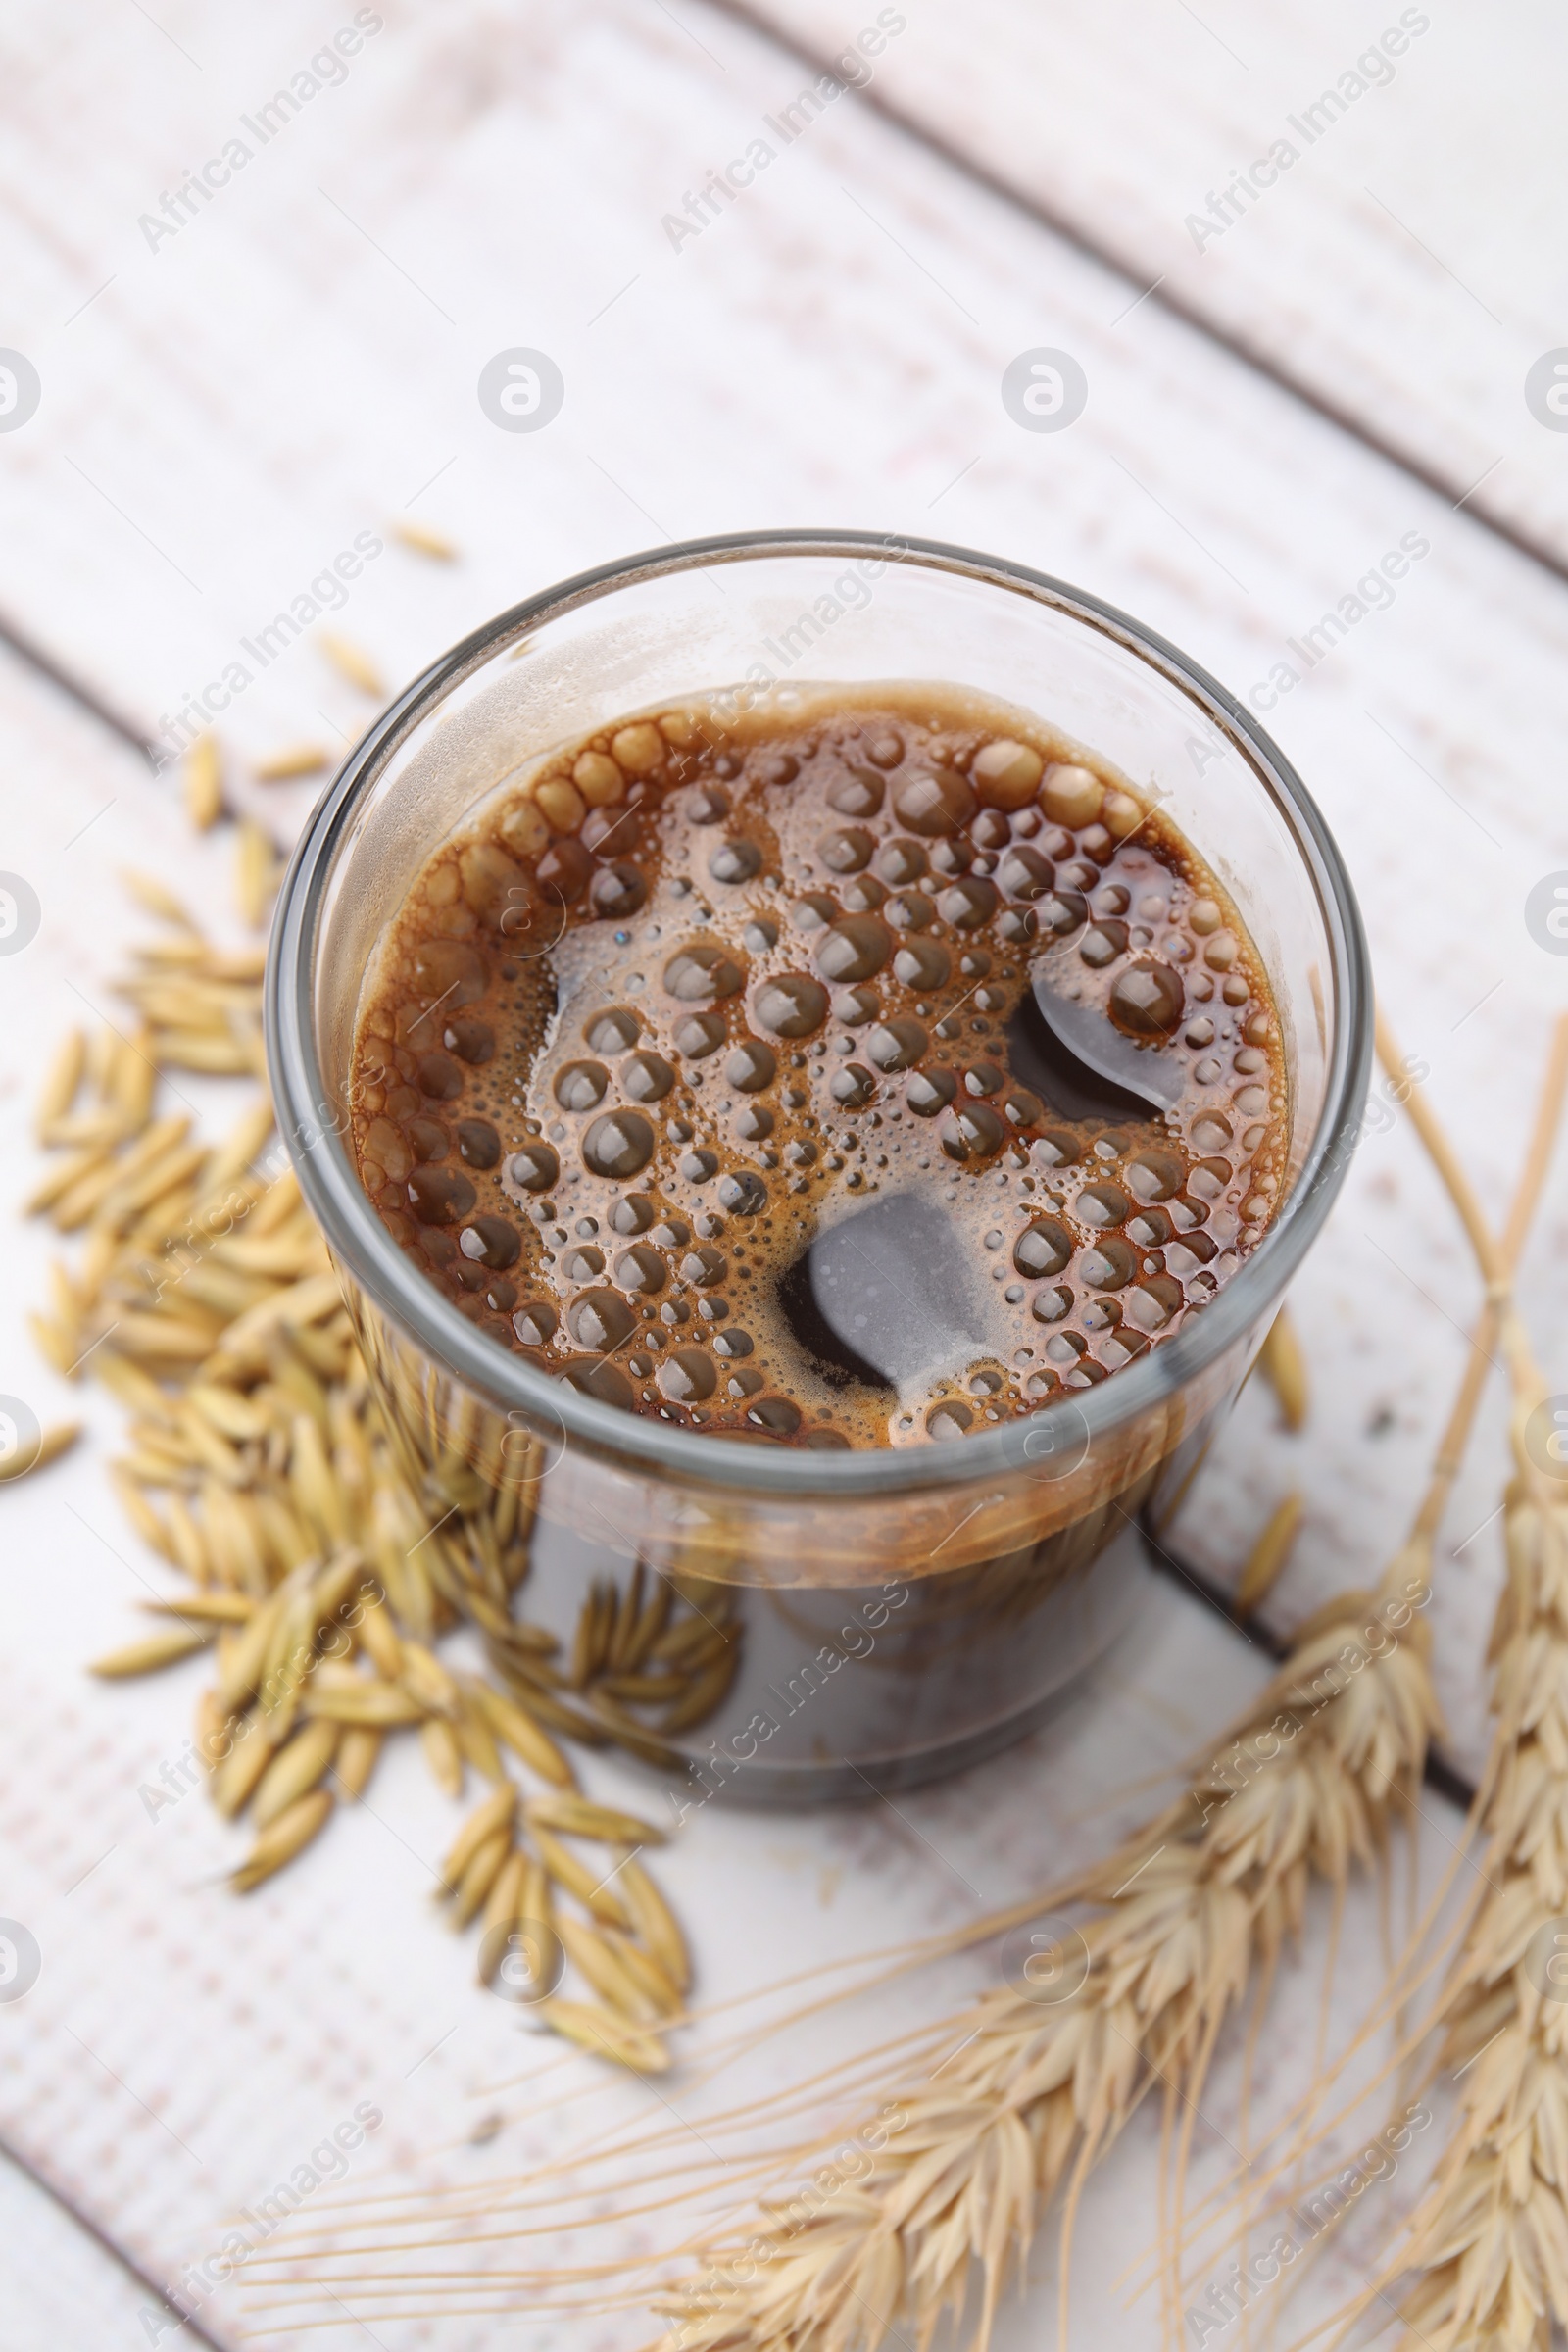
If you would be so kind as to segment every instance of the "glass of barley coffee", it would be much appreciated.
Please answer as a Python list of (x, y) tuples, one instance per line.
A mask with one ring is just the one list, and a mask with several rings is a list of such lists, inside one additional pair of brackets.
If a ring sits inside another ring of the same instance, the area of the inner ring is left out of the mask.
[(1160, 1527), (1189, 1484), (1342, 1180), (1369, 1072), (1371, 1004), (1362, 932), (1341, 857), (1298, 777), (1247, 711), (1173, 647), (1094, 598), (1013, 564), (936, 544), (804, 530), (669, 547), (577, 577), (508, 612), (436, 662), (372, 727), (316, 808), (283, 889), (268, 976), (269, 1056), (282, 1132), (339, 1271), (374, 1391), (416, 1501), (422, 1605), (478, 1630), (493, 1671), (546, 1723), (622, 1748), (663, 1776), (678, 1812), (710, 1796), (788, 1804), (897, 1789), (993, 1753), (1036, 1725), (1124, 1624), (1142, 1584), (1140, 1525)]

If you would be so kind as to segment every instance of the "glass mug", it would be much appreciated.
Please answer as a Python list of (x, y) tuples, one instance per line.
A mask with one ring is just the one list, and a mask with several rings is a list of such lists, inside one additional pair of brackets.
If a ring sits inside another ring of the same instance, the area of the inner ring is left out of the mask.
[[(674, 545), (591, 571), (514, 607), (443, 656), (393, 704), (360, 744), (314, 811), (279, 898), (267, 981), (268, 1053), (279, 1118), (305, 1196), (325, 1235), (396, 1448), (433, 1533), (431, 1562), (447, 1606), (478, 1625), (496, 1671), (549, 1722), (582, 1722), (665, 1775), (678, 1813), (710, 1796), (793, 1804), (908, 1787), (996, 1752), (1031, 1729), (1123, 1626), (1143, 1579), (1139, 1517), (1163, 1524), (1192, 1476), (1340, 1186), (1369, 1076), (1371, 1002), (1362, 930), (1343, 861), (1304, 787), (1248, 711), (1171, 646), (1098, 600), (1013, 564), (942, 545), (844, 532), (784, 531)], [(398, 1248), (359, 1184), (347, 1139), (355, 1020), (379, 943), (428, 854), (543, 756), (610, 723), (690, 703), (789, 696), (794, 684), (942, 683), (1013, 704), (1085, 746), (1162, 807), (1230, 891), (1269, 975), (1281, 1022), (1290, 1095), (1287, 1177), (1273, 1224), (1225, 1287), (1172, 1338), (1094, 1388), (956, 1443), (846, 1451), (723, 1441), (621, 1410), (512, 1354), (473, 1326)]]

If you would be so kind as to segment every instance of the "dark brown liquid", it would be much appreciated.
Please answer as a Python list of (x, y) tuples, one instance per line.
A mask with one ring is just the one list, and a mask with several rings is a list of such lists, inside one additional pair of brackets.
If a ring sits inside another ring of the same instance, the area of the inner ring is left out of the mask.
[(1277, 1023), (1259, 959), (1208, 869), (1169, 823), (1043, 729), (957, 691), (821, 693), (728, 726), (695, 707), (612, 728), (562, 754), (432, 855), (396, 919), (368, 985), (356, 1046), (354, 1138), (362, 1179), (394, 1235), (441, 1289), (500, 1344), (619, 1406), (713, 1433), (829, 1446), (921, 1443), (969, 1435), (1112, 1375), (1200, 1312), (1268, 1224), (1283, 1183), (1287, 1101)]

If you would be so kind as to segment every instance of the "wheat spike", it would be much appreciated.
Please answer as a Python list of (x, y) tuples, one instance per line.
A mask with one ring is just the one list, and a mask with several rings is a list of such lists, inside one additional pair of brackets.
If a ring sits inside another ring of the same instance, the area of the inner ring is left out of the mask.
[[(675, 2322), (669, 2340), (695, 2352), (874, 2346), (883, 2320), (925, 2336), (942, 2311), (960, 2306), (977, 2270), (982, 2291), (981, 2343), (1007, 2275), (1031, 2240), (1040, 2207), (1063, 2188), (1069, 2224), (1078, 2187), (1151, 2089), (1174, 2082), (1185, 2101), (1198, 2101), (1221, 2026), (1244, 1995), (1253, 1964), (1267, 1961), (1299, 1926), (1311, 1877), (1341, 1883), (1352, 1862), (1370, 1862), (1398, 1793), (1418, 1779), (1438, 1717), (1411, 1588), (1420, 1592), (1429, 1556), (1413, 1545), (1396, 1555), (1369, 1609), (1354, 1598), (1297, 1648), (1254, 1710), (1233, 1729), (1180, 1801), (1074, 1885), (1078, 1900), (1097, 1906), (1061, 1965), (1082, 1970), (1081, 1983), (1056, 2006), (1032, 1999), (1028, 1985), (992, 1992), (953, 2022), (952, 2048), (931, 2082), (891, 2086), (908, 2126), (868, 2160), (868, 2172), (801, 2225), (764, 2220), (760, 2234), (770, 2253), (755, 2281), (737, 2277), (723, 2242), (708, 2249), (708, 2272), (659, 2305)], [(1353, 1677), (1341, 1661), (1348, 1650), (1360, 1659)], [(1386, 1647), (1392, 1616), (1403, 1638)]]
[[(1437, 1533), (1480, 1396), (1491, 1336), (1562, 1109), (1566, 1031), (1553, 1057), (1504, 1253), (1492, 1248), (1466, 1187), (1455, 1202), (1481, 1251), (1490, 1303), (1410, 1531), (1370, 1594), (1345, 1593), (1302, 1627), (1279, 1675), (1176, 1804), (1041, 1908), (1067, 1898), (1098, 1908), (1054, 1955), (1045, 1994), (1077, 1976), (1065, 1998), (1034, 2000), (1026, 1984), (992, 1992), (951, 2022), (941, 2062), (927, 2078), (889, 2084), (898, 2131), (861, 2132), (868, 2169), (825, 2198), (764, 2201), (757, 2230), (704, 2248), (703, 2267), (660, 2301), (675, 2352), (870, 2352), (895, 2328), (926, 2345), (944, 2311), (957, 2313), (979, 2274), (979, 2345), (985, 2344), (1006, 2274), (1023, 2259), (1046, 2201), (1063, 2191), (1059, 2337), (1066, 2342), (1071, 2227), (1081, 2183), (1152, 2089), (1196, 2110), (1220, 2030), (1258, 1967), (1267, 1983), (1284, 1940), (1298, 1929), (1310, 1878), (1342, 1888), (1350, 1865), (1368, 1863), (1417, 1783), (1439, 1719), (1423, 1617)], [(1438, 2352), (1494, 2339), (1465, 2329), (1499, 2312), (1505, 2235), (1499, 2226), (1478, 2271), (1479, 2204), (1466, 2149), (1425, 2239), (1432, 2271), (1411, 2312)], [(1559, 1852), (1554, 1826), (1546, 1874), (1560, 1905), (1568, 1896), (1568, 1802)], [(1568, 1512), (1563, 1513), (1558, 1588), (1568, 1668)], [(1543, 1823), (1516, 1802), (1511, 1831), (1537, 1853)], [(1538, 2230), (1546, 2170), (1519, 2201)], [(1496, 2336), (1507, 2352), (1544, 2352), (1544, 2336)], [(1512, 2309), (1531, 2309), (1523, 2274), (1512, 2284)], [(1568, 1785), (1568, 1672), (1560, 1754)], [(1521, 2211), (1505, 2243), (1517, 2249), (1528, 2235)], [(1538, 2239), (1519, 2260), (1543, 2276)], [(1434, 2338), (1427, 2323), (1435, 2314), (1454, 2326)], [(1191, 2127), (1179, 2133), (1178, 2179)]]
[[(1558, 1993), (1560, 1917), (1568, 1905), (1568, 1487), (1543, 1463), (1551, 1404), (1518, 1312), (1507, 1300), (1507, 1250), (1498, 1247), (1431, 1106), (1412, 1094), (1405, 1106), (1461, 1217), (1492, 1294), (1498, 1300), (1512, 1398), (1509, 1439), (1512, 1472), (1504, 1501), (1507, 1571), (1491, 1644), (1495, 1730), (1482, 1785), (1481, 1813), (1486, 1839), (1479, 1903), (1430, 2024), (1443, 2033), (1439, 2064), (1457, 2069), (1462, 2086), (1450, 2140), (1394, 2256), (1346, 2318), (1348, 2327), (1371, 2299), (1396, 2294), (1412, 2342), (1445, 2352), (1485, 2344), (1493, 2352), (1547, 2352), (1554, 2329), (1568, 2328), (1568, 2227), (1562, 2207), (1568, 2180), (1568, 2008)], [(1559, 1098), (1568, 1080), (1568, 1019), (1554, 1034), (1553, 1072)], [(1380, 1027), (1379, 1054), (1392, 1076), (1402, 1068), (1393, 1037)]]

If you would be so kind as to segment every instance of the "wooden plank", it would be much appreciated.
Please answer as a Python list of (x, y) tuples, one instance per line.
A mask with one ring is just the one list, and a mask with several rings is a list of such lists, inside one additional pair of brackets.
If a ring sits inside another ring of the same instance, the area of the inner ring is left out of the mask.
[[(466, 36), (459, 20), (377, 35), (342, 87), (256, 161), (257, 174), (95, 301), (66, 421), (29, 447), (4, 600), (26, 605), (120, 695), (156, 714), (222, 662), (356, 528), (374, 528), (453, 454), (419, 511), (451, 523), (466, 555), (451, 571), (389, 548), (364, 572), (341, 618), (396, 676), (505, 597), (648, 535), (741, 523), (759, 511), (944, 531), (1035, 559), (1139, 611), (1264, 704), (1287, 647), (1411, 528), (1433, 543), (1392, 611), (1374, 613), (1269, 714), (1342, 829), (1398, 1012), (1452, 1101), (1477, 1103), (1489, 1180), (1501, 1184), (1556, 975), (1524, 938), (1517, 908), (1556, 855), (1543, 778), (1560, 731), (1562, 617), (1556, 595), (1471, 526), (1157, 314), (1127, 342), (1115, 281), (847, 107), (811, 122), (737, 203), (675, 250), (661, 222), (705, 172), (791, 104), (796, 67), (719, 19), (653, 20), (602, 6), (546, 34), (467, 107), (445, 192), (398, 132), (423, 90), (455, 87)], [(558, 350), (571, 390), (559, 422), (537, 437), (496, 434), (470, 394), (515, 220), (564, 180), (590, 120), (606, 126), (603, 170), (528, 263), (526, 332)], [(1339, 1569), (1357, 1526), (1388, 1542), (1438, 1396), (1426, 1387), (1396, 1463), (1347, 1423), (1342, 1496), (1303, 1540), (1302, 1601)], [(363, 708), (301, 640), (249, 683), (224, 726), (241, 751), (357, 721)], [(1069, 435), (1021, 433), (995, 398), (1001, 362), (1044, 331), (1042, 319), (1089, 365), (1098, 394)], [(217, 133), (207, 84), (155, 43), (160, 70), (132, 141), (203, 153)], [(1381, 1397), (1400, 1383), (1409, 1305), (1378, 1236), (1347, 1286), (1382, 1336), (1365, 1379)], [(254, 391), (257, 306), (277, 306), (304, 251), (291, 328), (298, 350), (331, 362), (288, 400)], [(293, 53), (278, 32), (268, 72), (240, 37), (202, 22), (208, 63), (243, 113)], [(143, 486), (141, 519), (205, 585), (194, 601), (165, 561), (74, 477), (80, 466), (111, 489)], [(376, 194), (367, 223), (396, 270), (322, 205), (326, 122), (339, 183)], [(1454, 940), (1429, 918), (1461, 869), (1478, 915)], [(1215, 1566), (1267, 1511), (1255, 1486), (1204, 1551)], [(402, 270), (443, 294), (469, 345), (462, 374), (445, 325)], [(70, 160), (40, 149), (30, 163), (70, 217)], [(107, 247), (54, 287), (61, 313), (110, 257)], [(74, 139), (89, 147), (97, 83), (87, 81)], [(117, 18), (100, 74), (130, 67)], [(675, 132), (648, 135), (642, 94)], [(1258, 1478), (1288, 1468), (1250, 1448)]]
[(148, 2284), (139, 2279), (67, 2207), (19, 2167), (0, 2156), (0, 2240), (6, 2247), (6, 2337), (15, 2345), (51, 2344), (66, 2351), (110, 2343), (131, 2345), (148, 2339), (142, 2314), (151, 2313), (154, 2326), (169, 2310)]
[[(1290, 0), (1261, 19), (1238, 6), (1171, 7), (1168, 0), (1133, 0), (1115, 10), (1041, 9), (1024, 0), (937, 0), (904, 12), (904, 27), (868, 62), (858, 36), (878, 37), (879, 13), (853, 0), (725, 0), (726, 11), (800, 42), (896, 115), (1032, 202), (1129, 273), (1128, 303), (1149, 287), (1429, 474), (1558, 564), (1568, 561), (1568, 471), (1557, 414), (1543, 403), (1557, 379), (1547, 355), (1565, 356), (1554, 225), (1565, 184), (1558, 126), (1568, 93), (1568, 60), (1555, 18), (1528, 0), (1483, 16), (1391, 5), (1373, 16), (1341, 0), (1326, 8)], [(1142, 315), (1128, 312), (1127, 339), (1138, 347)]]
[[(106, 1473), (122, 1421), (109, 1397), (41, 1365), (24, 1331), (56, 1249), (44, 1228), (13, 1219), (0, 1315), (0, 1383), (46, 1423), (85, 1417), (90, 1435), (68, 1459), (4, 1491), (7, 1576), (0, 1588), (0, 1843), (7, 1859), (3, 1908), (37, 1938), (42, 1973), (6, 2021), (0, 2133), (221, 2344), (298, 2341), (283, 2323), (258, 2339), (266, 2297), (219, 2263), (227, 2241), (270, 2247), (280, 2186), (301, 2195), (302, 2228), (318, 2213), (299, 2170), (368, 2101), (384, 2117), (344, 2178), (318, 2191), (328, 2197), (466, 2182), (543, 2160), (619, 2120), (651, 2126), (668, 2117), (663, 2099), (517, 2033), (516, 2013), (475, 1988), (471, 1938), (452, 1938), (429, 1908), (433, 1867), (461, 1816), (434, 1788), (412, 1743), (382, 1760), (369, 1803), (337, 1820), (319, 1848), (241, 1906), (223, 1881), (247, 1843), (181, 1776), (201, 1662), (136, 1684), (88, 1683), (85, 1661), (124, 1641), (145, 1600), (175, 1583), (124, 1526)], [(1014, 1757), (892, 1805), (782, 1819), (760, 1834), (755, 1816), (707, 1806), (658, 1865), (699, 1953), (702, 1998), (720, 2010), (781, 1976), (936, 1931), (1057, 1873), (1146, 1810), (1153, 1779), (1243, 1702), (1266, 1669), (1211, 1619), (1156, 1584), (1138, 1628), (1073, 1707)], [(0, 960), (0, 1096), (15, 1111), (0, 1127), (0, 1197), (15, 1203), (36, 1175), (24, 1107), (54, 1038), (104, 1008), (125, 945), (146, 930), (118, 880), (127, 861), (152, 869), (222, 937), (233, 937), (222, 834), (197, 840), (136, 757), (0, 657), (0, 773), (28, 780), (10, 808), (7, 854), (39, 890), (44, 921), (25, 952)], [(634, 1811), (666, 1804), (661, 1786), (609, 1759), (588, 1760), (591, 1792)], [(65, 2352), (100, 2352), (97, 2318), (59, 2292), (38, 2337)], [(808, 2044), (764, 2049), (740, 2091), (776, 2089), (816, 2063)], [(976, 1981), (973, 1962), (907, 1989), (909, 2023)], [(479, 2319), (442, 2329), (454, 2352), (479, 2352), (493, 2337)], [(412, 2340), (366, 2313), (389, 2352)]]
[[(568, 570), (659, 536), (771, 519), (945, 533), (1077, 578), (1161, 627), (1246, 694), (1405, 531), (1431, 541), (1392, 608), (1362, 620), (1269, 713), (1346, 844), (1393, 1008), (1494, 1200), (1505, 1194), (1562, 969), (1532, 948), (1520, 916), (1527, 887), (1560, 860), (1550, 782), (1568, 710), (1562, 609), (1530, 566), (1182, 327), (1154, 314), (1128, 342), (1117, 280), (848, 107), (826, 112), (694, 240), (671, 246), (662, 218), (797, 93), (794, 65), (683, 0), (676, 21), (603, 0), (495, 46), (481, 10), (394, 22), (214, 207), (143, 259), (134, 213), (320, 43), (299, 8), (256, 25), (196, 5), (164, 20), (202, 62), (199, 78), (138, 15), (102, 4), (70, 66), (72, 108), (24, 109), (6, 169), (34, 224), (15, 335), (48, 354), (53, 405), (0, 449), (13, 500), (0, 598), (109, 693), (155, 720), (353, 539), (408, 506), (452, 529), (465, 561), (448, 570), (386, 547), (358, 579), (340, 620), (398, 679), (485, 612)], [(133, 1794), (189, 1702), (184, 1685), (83, 1692), (78, 1662), (119, 1636), (140, 1559), (118, 1529), (95, 1450), (69, 1514), (58, 1476), (7, 1496), (18, 1553), (52, 1569), (6, 1594), (2, 1656), (26, 1662), (28, 1687), (10, 1695), (3, 1819), (42, 1905), (66, 1900), (31, 1796), (45, 1753), (52, 1802), (125, 1833), (127, 1850), (70, 1896), (84, 1921), (8, 2095), (79, 2163), (101, 2212), (170, 2274), (318, 2133), (318, 2080), (390, 2085), (397, 2174), (463, 2133), (466, 2093), (516, 2069), (515, 2047), (418, 1911), (419, 1864), (449, 1829), (416, 1772), (387, 1786), (385, 1840), (361, 1822), (236, 1922), (217, 1876), (228, 1847), (206, 1814), (138, 1825)], [(1015, 1756), (886, 1812), (756, 1826), (710, 1807), (670, 1867), (717, 1999), (814, 1958), (889, 1941), (1047, 1878), (1152, 1801), (1133, 1787), (1210, 1734), (1263, 1669), (1167, 1593), (1080, 1707)], [(1309, 1482), (1313, 1505), (1281, 1618), (1373, 1568), (1395, 1539), (1461, 1354), (1476, 1285), (1402, 1120), (1370, 1138), (1298, 1298), (1320, 1398), (1304, 1439), (1274, 1436), (1266, 1397), (1250, 1392), (1183, 1532), (1207, 1566), (1229, 1573), (1284, 1482)], [(35, 878), (47, 918), (35, 950), (0, 965), (4, 1088), (21, 1101), (53, 1036), (106, 981), (128, 922), (114, 870), (134, 857), (206, 905), (222, 903), (224, 850), (191, 842), (167, 793), (124, 751), (14, 675), (0, 716), (0, 773), (24, 779), (9, 859)], [(247, 684), (223, 729), (239, 756), (365, 714), (302, 638)], [(1473, 1665), (1497, 1577), (1494, 1529), (1444, 1566), (1436, 1617), (1446, 1695), (1467, 1756), (1484, 1733)], [(1153, 2339), (1111, 2303), (1130, 2209), (1152, 2213), (1152, 2140), (1140, 2139), (1087, 2202), (1084, 2323), (1130, 2346)], [(1004, 362), (1044, 338), (1082, 352), (1097, 393), (1068, 435), (1022, 433), (996, 397)], [(521, 340), (559, 358), (568, 402), (546, 434), (497, 434), (472, 392), (483, 360)], [(1529, 1303), (1544, 1347), (1568, 1327), (1562, 1211), (1555, 1203), (1530, 1263)], [(91, 2005), (88, 1955), (145, 1936), (159, 1959), (113, 2019)], [(214, 2099), (222, 2161), (190, 2180), (131, 2093), (184, 2131), (191, 2097)], [(1347, 2013), (1380, 1981), (1370, 1905), (1348, 1931)], [(1495, 1507), (1495, 1444), (1454, 1507), (1455, 1544)], [(20, 1244), (6, 1360), (24, 1364), (19, 1316), (45, 1255), (36, 1234)], [(3, 1138), (7, 1196), (23, 1190), (28, 1152), (14, 1120)], [(113, 2105), (72, 2030), (127, 2079)], [(309, 788), (254, 788), (282, 819)], [(41, 30), (24, 96), (51, 72)], [(326, 185), (376, 242), (332, 216)], [(454, 2017), (455, 2051), (421, 2061)]]

